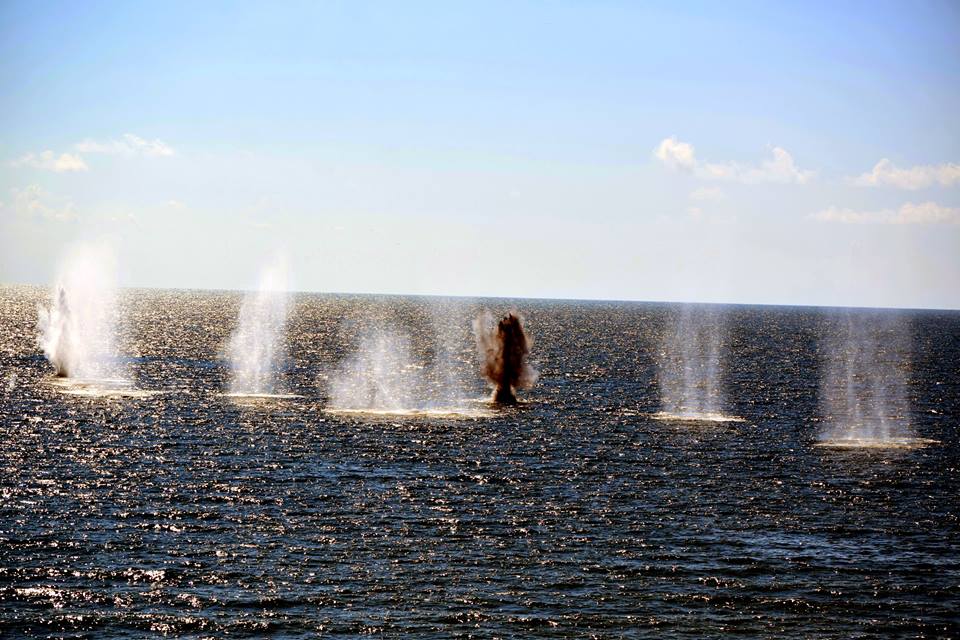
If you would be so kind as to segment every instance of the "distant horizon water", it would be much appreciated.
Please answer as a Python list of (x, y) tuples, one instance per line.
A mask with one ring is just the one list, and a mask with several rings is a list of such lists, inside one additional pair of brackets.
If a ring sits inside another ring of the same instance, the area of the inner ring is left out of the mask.
[[(563, 297), (522, 295), (476, 295), (437, 293), (415, 293), (380, 291), (348, 291), (297, 289), (288, 290), (289, 295), (305, 294), (310, 295), (374, 296), (477, 300), (517, 300), (594, 303), (659, 304), (678, 304), (747, 307), (832, 309), (910, 311), (960, 311), (960, 307), (910, 307), (830, 304), (824, 303), (797, 303), (742, 301), (722, 301), (667, 299)], [(253, 288), (212, 288), (196, 287), (119, 285), (117, 291), (173, 291), (211, 293), (232, 293), (243, 294), (257, 290)], [(0, 286), (44, 287), (49, 288), (53, 283), (16, 282), (0, 281)]]

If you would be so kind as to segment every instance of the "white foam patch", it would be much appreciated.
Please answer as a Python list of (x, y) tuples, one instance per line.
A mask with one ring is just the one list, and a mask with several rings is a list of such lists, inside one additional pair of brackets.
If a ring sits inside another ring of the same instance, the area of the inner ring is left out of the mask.
[(939, 441), (931, 439), (910, 437), (902, 438), (844, 438), (821, 441), (813, 446), (821, 448), (864, 450), (893, 449), (916, 449), (938, 444)]
[(239, 401), (249, 400), (250, 401), (266, 401), (281, 400), (300, 399), (305, 396), (294, 394), (260, 393), (235, 393), (232, 392), (220, 394), (224, 397)]
[(130, 381), (121, 379), (88, 379), (58, 378), (51, 382), (51, 386), (55, 387), (62, 393), (70, 395), (90, 397), (135, 398), (149, 397), (163, 393), (163, 391), (138, 389), (134, 387)]
[(739, 423), (747, 421), (744, 418), (712, 412), (694, 413), (681, 413), (661, 412), (650, 414), (651, 418), (662, 421), (671, 422), (704, 423)]
[(385, 416), (418, 418), (461, 419), (491, 418), (497, 414), (489, 408), (489, 403), (487, 399), (466, 401), (471, 403), (484, 406), (460, 406), (417, 408), (374, 409), (366, 408), (343, 408), (331, 407), (324, 409), (326, 413), (334, 415), (354, 415)]

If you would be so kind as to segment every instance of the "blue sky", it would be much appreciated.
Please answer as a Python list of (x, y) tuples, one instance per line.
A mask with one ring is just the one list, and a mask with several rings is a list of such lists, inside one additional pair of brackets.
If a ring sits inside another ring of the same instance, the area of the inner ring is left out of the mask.
[(50, 283), (66, 247), (78, 241), (107, 241), (115, 247), (122, 285), (239, 289), (253, 285), (261, 265), (278, 252), (285, 254), (298, 290), (960, 308), (960, 8), (954, 3), (644, 3), (626, 2), (446, 3), (3, 3), (0, 14), (0, 282)]

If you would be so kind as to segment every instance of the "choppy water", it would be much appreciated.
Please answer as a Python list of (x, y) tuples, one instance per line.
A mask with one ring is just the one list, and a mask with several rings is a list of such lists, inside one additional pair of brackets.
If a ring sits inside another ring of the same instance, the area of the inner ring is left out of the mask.
[(727, 334), (722, 350), (724, 411), (744, 421), (704, 424), (654, 420), (660, 406), (656, 368), (674, 307), (650, 304), (485, 301), (497, 313), (515, 306), (525, 313), (540, 381), (519, 408), (491, 411), (479, 402), (463, 403), (474, 417), (371, 415), (327, 411), (330, 379), (368, 333), (388, 324), (408, 334), (421, 386), (441, 397), (482, 397), (468, 325), (480, 302), (297, 295), (290, 312), (289, 365), (280, 386), (298, 398), (244, 401), (222, 396), (229, 383), (224, 350), (240, 304), (240, 294), (156, 291), (124, 293), (125, 332), (118, 341), (138, 389), (163, 392), (137, 398), (63, 394), (34, 343), (37, 305), (45, 290), (0, 288), (0, 633), (3, 637), (294, 636), (375, 633), (428, 636), (703, 637), (730, 634), (805, 637), (956, 637), (960, 628), (960, 451), (957, 436), (960, 413), (960, 313), (906, 312), (912, 343), (907, 391), (914, 433), (940, 444), (909, 450), (837, 450), (818, 448), (820, 373), (838, 310), (722, 307)]

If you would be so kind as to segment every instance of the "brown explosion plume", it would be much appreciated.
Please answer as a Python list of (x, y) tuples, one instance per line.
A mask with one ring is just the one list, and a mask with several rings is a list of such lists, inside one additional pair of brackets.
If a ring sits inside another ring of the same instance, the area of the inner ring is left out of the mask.
[(474, 328), (481, 365), (481, 372), (494, 386), (493, 401), (502, 404), (517, 404), (515, 390), (519, 388), (530, 388), (535, 382), (539, 373), (525, 360), (529, 351), (530, 341), (524, 331), (521, 318), (518, 314), (510, 313), (495, 323), (490, 312), (485, 312), (474, 321)]

